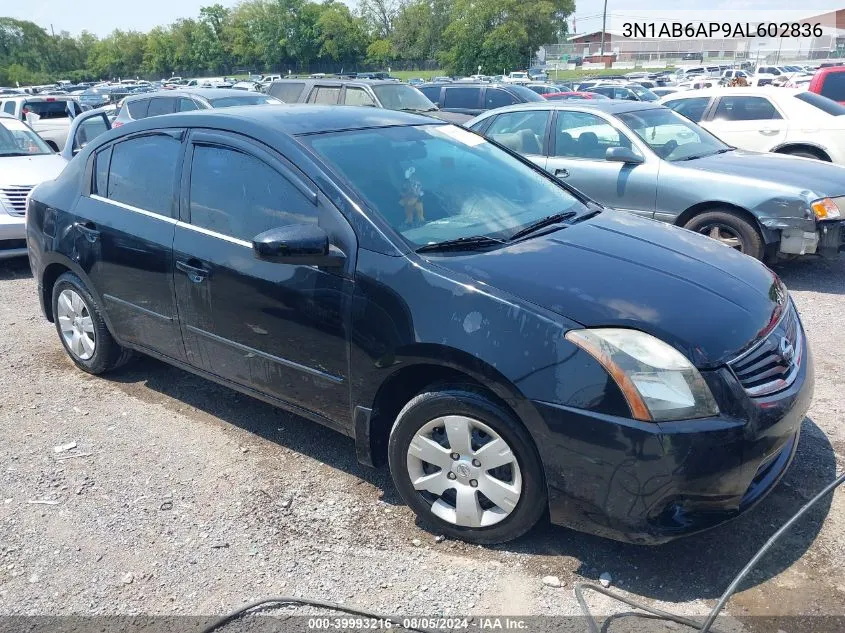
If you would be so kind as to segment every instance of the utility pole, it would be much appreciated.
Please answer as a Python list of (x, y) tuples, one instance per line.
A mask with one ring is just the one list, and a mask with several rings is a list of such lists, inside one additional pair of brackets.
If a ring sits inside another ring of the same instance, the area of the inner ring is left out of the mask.
[(607, 7), (607, 0), (604, 0), (604, 4), (602, 22), (601, 44), (600, 53), (603, 57), (604, 54), (605, 42), (606, 27)]

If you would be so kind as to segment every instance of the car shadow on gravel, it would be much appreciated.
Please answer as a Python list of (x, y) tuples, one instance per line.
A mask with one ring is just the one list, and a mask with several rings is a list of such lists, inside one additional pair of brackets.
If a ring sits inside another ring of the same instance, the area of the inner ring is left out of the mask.
[[(588, 580), (597, 580), (601, 572), (610, 572), (614, 585), (639, 595), (666, 601), (683, 601), (718, 598), (737, 573), (780, 526), (820, 490), (834, 479), (836, 474), (836, 456), (828, 438), (812, 420), (804, 419), (798, 451), (782, 482), (759, 505), (732, 521), (705, 532), (658, 546), (640, 546), (621, 543), (546, 524), (514, 543), (496, 547), (501, 550), (543, 556), (543, 563), (555, 568), (555, 558), (572, 557), (578, 561), (577, 574)], [(829, 495), (815, 506), (782, 538), (744, 582), (741, 589), (759, 585), (782, 572), (802, 557), (813, 544), (831, 507), (833, 496)]]
[(803, 291), (812, 291), (831, 294), (845, 294), (845, 255), (840, 254), (839, 258), (825, 259), (818, 257), (806, 257), (775, 265), (773, 269), (781, 278), (790, 290)]
[[(104, 379), (123, 384), (132, 395), (151, 402), (160, 403), (162, 395), (172, 398), (182, 405), (187, 405), (298, 453), (306, 455), (373, 485), (383, 491), (382, 501), (392, 505), (402, 504), (386, 468), (373, 469), (357, 463), (354, 441), (345, 435), (254, 398), (146, 356), (140, 356), (127, 366), (103, 376)], [(182, 415), (191, 413), (181, 410)]]
[(0, 281), (21, 279), (33, 277), (29, 264), (28, 258), (24, 257), (17, 257), (5, 260), (0, 260)]
[[(797, 454), (787, 474), (774, 491), (755, 508), (734, 520), (712, 530), (658, 546), (641, 546), (626, 544), (543, 523), (515, 542), (487, 548), (489, 554), (499, 551), (532, 556), (532, 562), (526, 567), (564, 576), (573, 571), (584, 579), (595, 580), (605, 571), (612, 573), (614, 585), (641, 596), (668, 601), (683, 601), (718, 598), (736, 573), (787, 519), (836, 475), (835, 452), (824, 432), (810, 419), (805, 419)], [(156, 404), (178, 407), (181, 415), (198, 415), (184, 406), (195, 408), (201, 416), (206, 414), (347, 473), (383, 491), (382, 501), (392, 505), (402, 505), (386, 467), (372, 469), (358, 464), (352, 439), (248, 396), (150, 358), (142, 356), (128, 366), (104, 376), (135, 397)], [(743, 589), (761, 584), (794, 564), (813, 544), (830, 509), (832, 497), (828, 496), (803, 517), (745, 581)], [(472, 547), (449, 550), (455, 555), (486, 556)], [(162, 395), (173, 399), (173, 404), (162, 400)], [(417, 519), (419, 528), (430, 529)]]

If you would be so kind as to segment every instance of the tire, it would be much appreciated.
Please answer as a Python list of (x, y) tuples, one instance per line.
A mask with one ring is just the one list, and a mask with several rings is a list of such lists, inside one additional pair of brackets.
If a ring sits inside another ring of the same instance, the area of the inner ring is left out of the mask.
[(757, 227), (735, 212), (728, 209), (714, 209), (705, 211), (694, 216), (684, 225), (686, 229), (712, 237), (758, 260), (762, 260), (765, 252), (765, 246), (762, 236)]
[(120, 346), (111, 335), (102, 316), (101, 308), (79, 277), (70, 272), (60, 275), (53, 288), (52, 301), (54, 321), (59, 338), (68, 355), (77, 367), (88, 373), (96, 375), (110, 371), (124, 365), (131, 357), (131, 351)]
[[(388, 457), (391, 474), (401, 497), (417, 514), (423, 522), (431, 526), (439, 533), (476, 544), (496, 544), (516, 539), (532, 528), (546, 511), (547, 503), (545, 479), (537, 449), (529, 433), (511, 413), (472, 387), (447, 387), (418, 394), (400, 412), (391, 430), (388, 445)], [(483, 452), (482, 446), (497, 441), (495, 453)], [(446, 424), (453, 430), (456, 441), (450, 442)], [(466, 449), (457, 461), (453, 457), (462, 449)], [(422, 449), (432, 462), (421, 459)], [(497, 466), (486, 470), (484, 461)], [(459, 433), (465, 424), (470, 433)], [(416, 489), (412, 479), (425, 488)], [(501, 507), (484, 495), (486, 491)], [(461, 437), (469, 441), (461, 446)]]

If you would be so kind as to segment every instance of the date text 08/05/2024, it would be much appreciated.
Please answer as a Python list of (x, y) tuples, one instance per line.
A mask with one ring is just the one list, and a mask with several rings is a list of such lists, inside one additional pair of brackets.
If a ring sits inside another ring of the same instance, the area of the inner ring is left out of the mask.
[(727, 22), (705, 22), (685, 23), (677, 22), (655, 23), (637, 23), (625, 22), (622, 31), (623, 37), (630, 38), (699, 38), (782, 38), (821, 37), (823, 33), (822, 24), (775, 22), (753, 23)]

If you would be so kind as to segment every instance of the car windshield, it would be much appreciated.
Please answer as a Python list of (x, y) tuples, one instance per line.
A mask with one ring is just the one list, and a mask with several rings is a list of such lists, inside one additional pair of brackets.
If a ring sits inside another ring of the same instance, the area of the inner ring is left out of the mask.
[(0, 157), (27, 155), (27, 156), (53, 153), (50, 147), (30, 128), (22, 122), (12, 118), (0, 118)]
[(476, 134), (452, 125), (422, 125), (359, 130), (299, 137), (335, 168), (376, 212), (411, 244), (417, 246), (479, 236), (508, 239), (521, 229), (547, 216), (568, 211), (580, 213), (588, 210), (583, 204), (550, 177), (524, 163)]
[(230, 96), (208, 99), (213, 108), (223, 108), (237, 106), (271, 104), (284, 104), (280, 100), (268, 95), (258, 94), (248, 94), (244, 95)]
[(656, 107), (651, 109), (636, 110), (617, 115), (619, 119), (629, 128), (659, 156), (668, 161), (691, 160), (733, 149), (699, 126), (668, 108)]
[(417, 89), (409, 85), (399, 84), (372, 85), (373, 91), (384, 108), (392, 110), (403, 110), (424, 112), (438, 109), (424, 94)]

